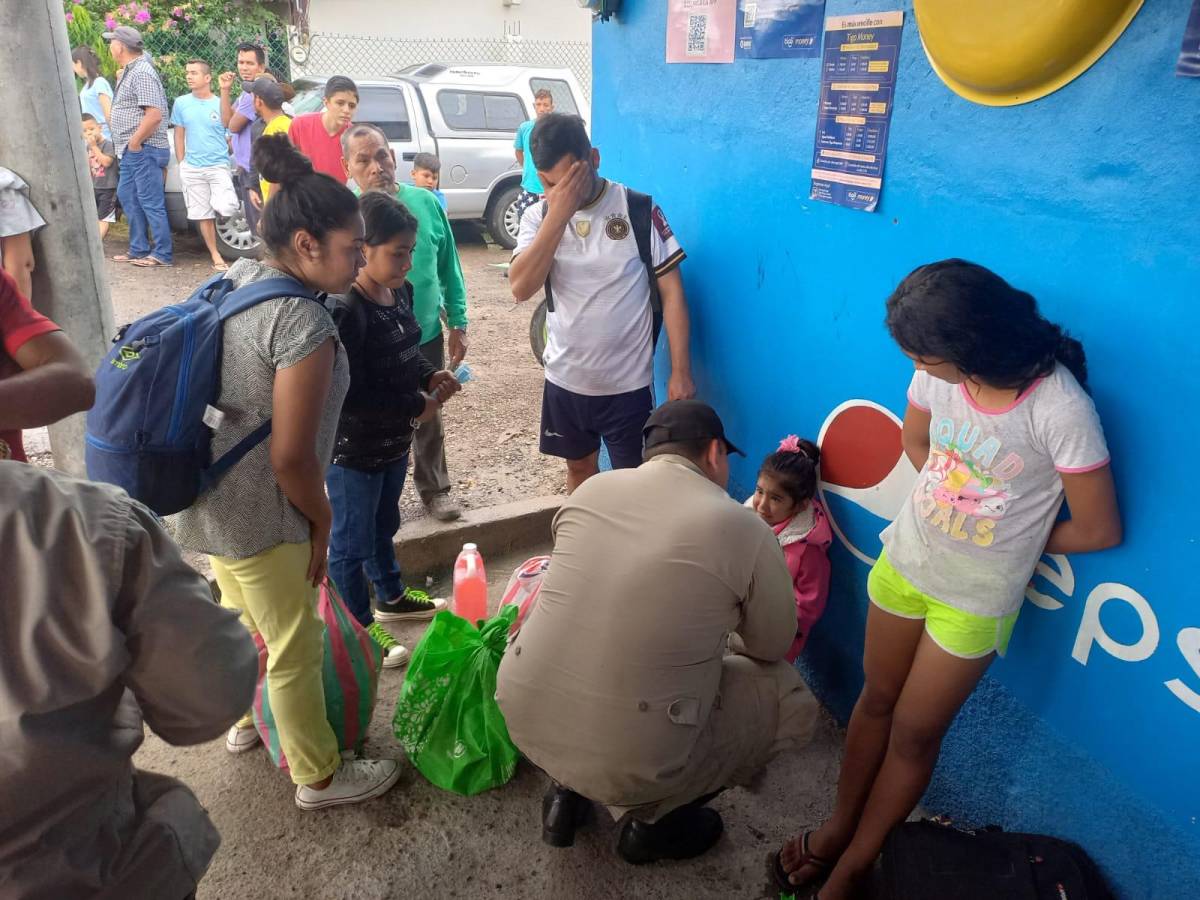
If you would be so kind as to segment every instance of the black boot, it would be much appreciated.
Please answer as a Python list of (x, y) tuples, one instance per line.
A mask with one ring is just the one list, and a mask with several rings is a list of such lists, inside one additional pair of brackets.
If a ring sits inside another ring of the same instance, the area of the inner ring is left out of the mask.
[(550, 846), (565, 848), (573, 845), (577, 827), (583, 823), (591, 807), (591, 802), (577, 793), (552, 781), (544, 795), (542, 807), (543, 827), (543, 841)]
[(723, 820), (715, 810), (693, 803), (676, 809), (653, 824), (630, 819), (623, 828), (618, 841), (617, 852), (626, 862), (637, 865), (665, 859), (687, 859), (699, 856), (708, 851), (719, 839), (723, 831)]

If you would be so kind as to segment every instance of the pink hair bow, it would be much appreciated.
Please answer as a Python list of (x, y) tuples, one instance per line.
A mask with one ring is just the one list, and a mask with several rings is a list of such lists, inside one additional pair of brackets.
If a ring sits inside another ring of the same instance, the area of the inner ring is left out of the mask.
[(797, 435), (792, 434), (785, 437), (780, 443), (777, 452), (783, 452), (799, 454), (803, 452), (799, 443), (799, 439)]

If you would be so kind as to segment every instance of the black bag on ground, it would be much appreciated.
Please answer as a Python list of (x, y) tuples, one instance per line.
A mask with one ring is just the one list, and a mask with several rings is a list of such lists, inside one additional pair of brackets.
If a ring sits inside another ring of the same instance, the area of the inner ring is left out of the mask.
[(882, 852), (883, 900), (1112, 900), (1112, 895), (1089, 856), (1075, 843), (1048, 836), (1005, 832), (995, 827), (972, 832), (926, 820), (901, 824), (889, 834)]

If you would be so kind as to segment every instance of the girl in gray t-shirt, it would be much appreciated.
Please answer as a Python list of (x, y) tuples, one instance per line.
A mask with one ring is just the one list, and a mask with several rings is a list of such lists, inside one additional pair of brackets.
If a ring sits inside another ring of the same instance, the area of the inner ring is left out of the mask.
[[(1042, 552), (1077, 553), (1112, 547), (1121, 540), (1121, 526), (1103, 431), (1086, 387), (1086, 364), (1082, 345), (1040, 315), (1035, 299), (981, 266), (954, 258), (920, 267), (904, 279), (887, 302), (888, 330), (915, 366), (903, 428), (903, 448), (920, 474), (898, 517), (883, 533), (884, 552), (870, 574), (864, 688), (851, 718), (835, 813), (823, 826), (788, 843), (780, 853), (776, 875), (784, 887), (811, 883), (828, 875), (820, 897), (844, 898), (877, 856), (890, 829), (907, 818), (928, 785), (944, 733), (994, 657), (1005, 651), (1026, 587)], [(1057, 519), (1065, 496), (1072, 517)]]

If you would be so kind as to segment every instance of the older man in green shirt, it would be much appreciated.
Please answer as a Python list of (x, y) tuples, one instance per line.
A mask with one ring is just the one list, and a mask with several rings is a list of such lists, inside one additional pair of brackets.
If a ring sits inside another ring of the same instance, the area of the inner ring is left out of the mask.
[[(436, 369), (456, 368), (468, 350), (465, 283), (448, 217), (431, 191), (396, 182), (396, 159), (381, 128), (370, 123), (360, 123), (350, 126), (341, 137), (344, 171), (358, 191), (377, 190), (391, 193), (417, 218), (419, 226), (408, 279), (413, 289), (414, 313), (422, 329), (421, 352)], [(417, 430), (413, 445), (414, 467), (413, 480), (423, 502), (434, 516), (446, 522), (462, 515), (458, 505), (449, 497), (450, 483), (444, 451), (444, 431), (440, 412)], [(449, 326), (449, 365), (446, 364), (441, 321), (443, 309)]]

